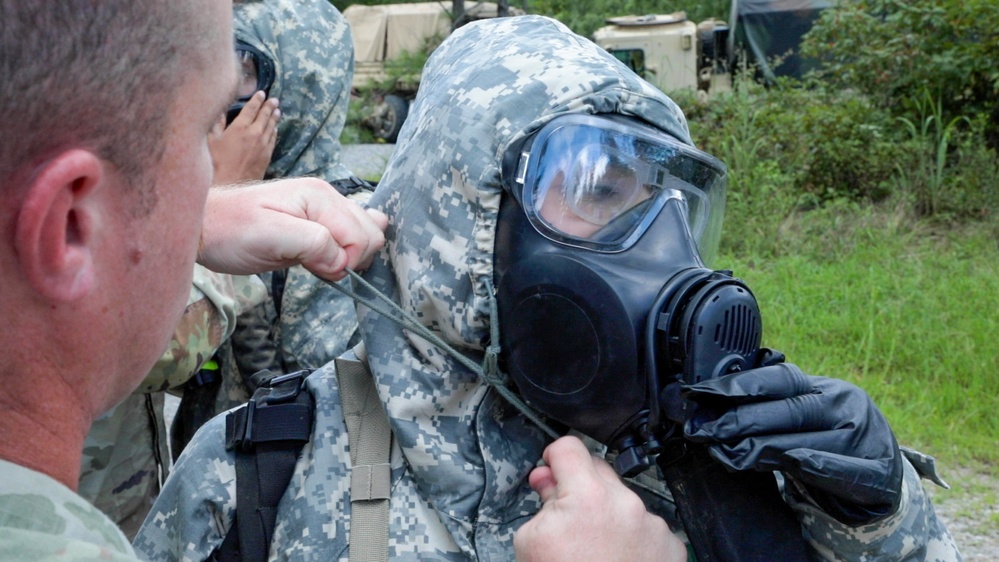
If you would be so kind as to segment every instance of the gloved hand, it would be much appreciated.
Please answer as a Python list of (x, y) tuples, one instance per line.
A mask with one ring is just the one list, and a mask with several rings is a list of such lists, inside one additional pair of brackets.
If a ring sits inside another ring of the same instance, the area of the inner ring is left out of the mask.
[(708, 444), (711, 457), (734, 470), (780, 471), (805, 488), (818, 506), (841, 522), (851, 525), (866, 524), (894, 512), (900, 499), (903, 469), (900, 450), (886, 419), (863, 390), (842, 380), (806, 375), (793, 364), (781, 363), (713, 379), (684, 387), (683, 395), (698, 406), (683, 427), (689, 441)]

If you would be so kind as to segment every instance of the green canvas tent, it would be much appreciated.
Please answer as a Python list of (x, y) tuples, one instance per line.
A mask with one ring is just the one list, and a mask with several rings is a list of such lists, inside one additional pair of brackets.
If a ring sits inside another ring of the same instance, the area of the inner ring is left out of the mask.
[(803, 36), (808, 32), (822, 11), (834, 4), (836, 0), (731, 0), (729, 52), (731, 58), (738, 48), (745, 52), (750, 63), (756, 66), (760, 74), (769, 81), (778, 76), (801, 77), (817, 63), (799, 56), (798, 48)]

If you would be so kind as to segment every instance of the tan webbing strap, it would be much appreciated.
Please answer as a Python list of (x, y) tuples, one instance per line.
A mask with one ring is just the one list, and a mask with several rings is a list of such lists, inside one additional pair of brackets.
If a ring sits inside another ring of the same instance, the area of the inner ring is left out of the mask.
[(389, 513), (391, 432), (387, 417), (376, 391), (373, 379), (366, 365), (363, 348), (359, 345), (355, 352), (362, 360), (335, 359), (335, 363), (343, 411), (348, 433), (348, 439), (351, 463), (351, 510), (349, 540), (349, 559), (354, 562), (387, 561)]

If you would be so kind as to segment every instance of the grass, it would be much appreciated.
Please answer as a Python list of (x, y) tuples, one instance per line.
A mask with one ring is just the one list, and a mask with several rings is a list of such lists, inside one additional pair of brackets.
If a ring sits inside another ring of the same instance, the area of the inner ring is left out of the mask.
[[(926, 226), (902, 227), (885, 211), (863, 210), (846, 226), (843, 217), (817, 216), (796, 219), (810, 228), (796, 234), (794, 225), (783, 228), (786, 250), (763, 260), (744, 255), (725, 254), (716, 265), (731, 269), (749, 284), (759, 300), (764, 320), (764, 344), (785, 352), (790, 360), (811, 373), (845, 378), (867, 390), (892, 424), (900, 442), (934, 455), (943, 462), (979, 466), (991, 472), (999, 465), (999, 345), (999, 249), (995, 222), (964, 225), (956, 232), (939, 233)], [(732, 235), (735, 226), (729, 223), (725, 229)]]

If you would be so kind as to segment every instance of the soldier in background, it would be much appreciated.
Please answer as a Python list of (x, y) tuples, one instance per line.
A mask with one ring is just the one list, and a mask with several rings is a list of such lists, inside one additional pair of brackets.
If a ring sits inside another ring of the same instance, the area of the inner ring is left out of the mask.
[[(327, 180), (343, 194), (360, 201), (369, 194), (364, 183), (356, 179), (341, 159), (340, 136), (346, 122), (354, 64), (353, 43), (349, 26), (338, 10), (325, 0), (243, 0), (234, 5), (234, 28), (236, 44), (245, 77), (270, 99), (279, 98), (281, 118), (277, 125), (275, 147), (263, 177), (268, 178), (311, 176)], [(268, 292), (264, 302), (240, 313), (233, 336), (222, 345), (215, 358), (218, 370), (187, 384), (171, 437), (175, 459), (199, 427), (212, 416), (247, 401), (257, 386), (250, 376), (264, 369), (276, 374), (316, 369), (344, 352), (356, 340), (356, 315), (352, 301), (299, 266), (260, 274)]]

